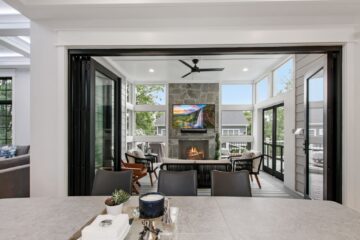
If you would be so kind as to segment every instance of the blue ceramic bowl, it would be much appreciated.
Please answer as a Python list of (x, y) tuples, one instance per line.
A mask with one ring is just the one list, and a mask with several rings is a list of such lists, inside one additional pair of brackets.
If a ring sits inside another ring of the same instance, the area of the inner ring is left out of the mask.
[[(150, 192), (152, 193), (147, 193), (140, 196), (139, 199), (139, 206), (140, 218), (144, 219), (148, 219), (161, 217), (164, 213), (164, 205), (165, 197), (163, 194), (156, 192)], [(151, 199), (153, 195), (155, 199), (156, 197), (156, 200), (151, 200)]]

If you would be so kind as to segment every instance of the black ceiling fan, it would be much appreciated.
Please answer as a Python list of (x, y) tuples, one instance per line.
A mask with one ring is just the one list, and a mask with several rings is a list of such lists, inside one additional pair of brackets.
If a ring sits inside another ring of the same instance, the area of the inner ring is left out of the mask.
[(178, 60), (182, 63), (191, 69), (192, 70), (188, 73), (182, 76), (182, 78), (184, 78), (191, 74), (195, 72), (199, 73), (202, 72), (218, 71), (222, 71), (225, 69), (223, 68), (199, 68), (197, 65), (199, 61), (198, 59), (193, 59), (192, 61), (194, 65), (195, 66), (192, 66), (183, 60)]

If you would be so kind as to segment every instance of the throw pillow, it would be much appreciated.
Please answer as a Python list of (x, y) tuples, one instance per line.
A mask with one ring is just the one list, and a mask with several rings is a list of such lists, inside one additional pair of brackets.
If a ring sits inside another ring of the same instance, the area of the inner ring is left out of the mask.
[(11, 158), (15, 156), (16, 148), (15, 146), (3, 146), (0, 150), (0, 157)]
[(241, 157), (241, 159), (251, 159), (256, 155), (254, 153), (249, 151), (250, 152), (244, 152)]
[(133, 152), (134, 151), (129, 151), (131, 150), (127, 151), (127, 155), (128, 153), (127, 159), (128, 163), (135, 163), (135, 159), (134, 156), (135, 156)]
[(16, 152), (15, 154), (16, 156), (28, 154), (30, 149), (30, 145), (26, 145), (22, 146), (16, 146)]
[(138, 149), (133, 151), (135, 157), (140, 158), (145, 158), (144, 152), (142, 150)]

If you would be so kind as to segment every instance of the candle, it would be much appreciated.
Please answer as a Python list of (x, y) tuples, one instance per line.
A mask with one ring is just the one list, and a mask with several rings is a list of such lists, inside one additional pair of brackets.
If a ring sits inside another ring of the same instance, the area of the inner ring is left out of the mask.
[(162, 216), (164, 213), (164, 197), (165, 196), (160, 193), (146, 193), (148, 194), (141, 195), (139, 198), (139, 204), (140, 218), (148, 219), (151, 218), (156, 218)]

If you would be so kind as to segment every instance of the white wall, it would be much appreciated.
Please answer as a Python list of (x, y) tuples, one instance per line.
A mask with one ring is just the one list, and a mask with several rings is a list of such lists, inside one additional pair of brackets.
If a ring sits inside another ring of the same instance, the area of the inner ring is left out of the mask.
[(14, 145), (30, 145), (30, 69), (16, 69), (15, 74), (14, 83), (14, 99), (13, 104), (15, 113), (14, 116), (14, 124), (15, 138)]
[(360, 212), (360, 173), (359, 175), (360, 163), (359, 159), (360, 153), (359, 143), (360, 135), (360, 112), (359, 106), (360, 100), (360, 81), (359, 83), (360, 75), (360, 42), (359, 40), (352, 42), (345, 45), (343, 55), (344, 53), (343, 70), (343, 146), (343, 201), (344, 205), (348, 206), (355, 209)]
[(355, 28), (335, 27), (328, 26), (327, 28), (313, 26), (303, 27), (286, 26), (280, 30), (222, 29), (204, 28), (200, 30), (190, 31), (174, 28), (164, 31), (156, 29), (116, 30), (90, 29), (66, 30), (51, 31), (40, 24), (32, 22), (32, 27), (31, 120), (32, 141), (31, 196), (67, 195), (67, 148), (66, 93), (67, 70), (66, 65), (67, 47), (82, 48), (138, 47), (171, 46), (181, 47), (188, 46), (245, 46), (249, 44), (258, 46), (275, 45), (297, 45), (301, 44), (314, 45), (321, 45), (330, 43), (344, 44), (345, 48), (344, 59), (344, 122), (343, 137), (344, 141), (343, 152), (343, 188), (344, 204), (360, 211), (360, 175), (357, 170), (360, 169), (360, 162), (358, 158), (360, 154), (360, 148), (356, 147), (356, 141), (360, 136), (360, 127), (357, 123), (360, 119), (360, 113), (357, 105), (360, 101), (360, 86), (359, 80), (360, 50)]
[(65, 50), (61, 48), (56, 48), (56, 32), (36, 23), (32, 23), (31, 26), (31, 87), (31, 143), (30, 184), (30, 193), (31, 197), (38, 196), (54, 196), (67, 194), (67, 148), (65, 148), (67, 141), (67, 113), (66, 109), (67, 97), (67, 93), (66, 89), (67, 83), (65, 78), (67, 71), (66, 65)]

